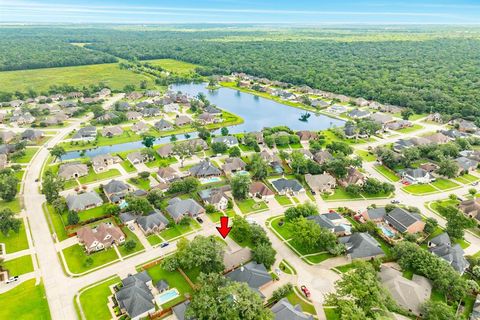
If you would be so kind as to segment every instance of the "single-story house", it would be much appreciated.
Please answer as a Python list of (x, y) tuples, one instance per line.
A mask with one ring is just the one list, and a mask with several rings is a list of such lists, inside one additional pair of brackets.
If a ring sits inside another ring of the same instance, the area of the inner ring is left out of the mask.
[(92, 208), (100, 206), (103, 204), (102, 198), (94, 191), (78, 194), (71, 194), (66, 197), (66, 203), (69, 211), (83, 211)]
[(438, 144), (444, 144), (450, 141), (450, 138), (440, 132), (439, 132), (429, 135), (423, 137), (428, 140), (429, 140), (433, 143)]
[(379, 207), (377, 208), (370, 208), (365, 211), (361, 214), (363, 218), (367, 221), (380, 222), (384, 221), (384, 220), (386, 213), (385, 207)]
[(92, 126), (89, 126), (81, 128), (73, 135), (72, 140), (83, 140), (90, 141), (95, 140), (95, 139), (97, 135), (97, 131), (96, 127)]
[(424, 230), (425, 224), (420, 215), (415, 213), (410, 212), (400, 207), (396, 207), (396, 208), (389, 212), (385, 216), (385, 221), (389, 226), (393, 228), (397, 231), (401, 233), (409, 233), (411, 234), (421, 232)]
[(460, 158), (456, 158), (455, 161), (458, 165), (459, 169), (459, 173), (468, 173), (468, 172), (476, 170), (479, 164), (479, 162), (475, 160), (470, 159), (465, 157), (458, 157)]
[(125, 236), (121, 229), (116, 226), (109, 223), (102, 223), (93, 229), (88, 226), (84, 226), (77, 231), (77, 236), (80, 244), (84, 246), (87, 253), (90, 253), (102, 250), (108, 248), (114, 244), (119, 245), (125, 242)]
[(168, 219), (159, 211), (159, 210), (155, 209), (147, 215), (142, 215), (137, 217), (136, 221), (138, 225), (142, 231), (145, 235), (149, 235), (153, 233), (159, 232), (166, 228), (169, 223)]
[(181, 219), (185, 217), (185, 216), (196, 217), (201, 214), (205, 213), (205, 209), (201, 206), (193, 199), (181, 199), (176, 197), (172, 199), (167, 203), (169, 204), (166, 209), (167, 211), (175, 222), (178, 223)]
[(92, 164), (93, 170), (97, 173), (103, 172), (107, 170), (109, 166), (119, 163), (122, 161), (120, 157), (116, 156), (113, 156), (109, 154), (102, 154), (104, 155), (99, 155), (92, 158)]
[(426, 184), (431, 182), (435, 180), (435, 178), (427, 171), (421, 168), (414, 168), (416, 169), (408, 168), (410, 169), (403, 170), (401, 174), (402, 174), (402, 176), (403, 180), (411, 184)]
[(318, 134), (315, 132), (313, 131), (303, 130), (301, 131), (297, 131), (296, 134), (300, 139), (302, 141), (306, 141), (315, 140), (318, 138)]
[(83, 163), (77, 162), (71, 162), (69, 163), (65, 163), (60, 165), (58, 172), (58, 176), (59, 176), (67, 180), (71, 179), (75, 179), (84, 176), (88, 175), (89, 170), (87, 165)]
[(14, 141), (15, 136), (16, 136), (14, 132), (10, 131), (0, 131), (0, 143), (10, 143), (13, 139)]
[(172, 154), (173, 156), (173, 144), (166, 144), (161, 146), (156, 150), (156, 151), (159, 156), (163, 158), (170, 157)]
[(369, 234), (365, 232), (364, 233), (356, 232), (351, 235), (339, 238), (339, 242), (345, 244), (347, 256), (351, 259), (368, 259), (381, 256), (385, 254), (381, 247), (380, 243), (374, 238)]
[(259, 181), (255, 181), (250, 185), (249, 192), (249, 196), (252, 197), (256, 197), (265, 200), (273, 199), (275, 194), (272, 190), (271, 190), (263, 183)]
[(302, 307), (298, 304), (294, 306), (290, 303), (287, 298), (283, 298), (276, 303), (276, 304), (272, 306), (271, 310), (274, 316), (274, 320), (314, 320), (313, 315), (306, 314), (302, 312)]
[(151, 290), (152, 286), (152, 280), (147, 271), (143, 271), (134, 275), (130, 275), (126, 278), (122, 280), (122, 286), (114, 295), (120, 310), (127, 315), (130, 319), (135, 320), (143, 319), (148, 317), (148, 315), (155, 312), (155, 300)]
[(151, 160), (151, 158), (148, 153), (139, 151), (135, 151), (137, 152), (133, 152), (127, 155), (127, 158), (133, 165), (147, 162)]
[(345, 219), (341, 217), (338, 213), (334, 212), (324, 214), (308, 216), (307, 219), (315, 222), (321, 227), (326, 229), (338, 236), (345, 236), (351, 234), (351, 226), (349, 222)]
[(347, 171), (347, 175), (344, 179), (339, 179), (338, 182), (342, 187), (346, 187), (350, 185), (357, 185), (361, 186), (365, 183), (366, 178), (363, 174), (354, 167), (350, 167)]
[(103, 190), (106, 196), (110, 201), (110, 202), (117, 203), (121, 201), (131, 189), (130, 186), (121, 181), (113, 179), (107, 184), (103, 186)]
[(154, 127), (158, 130), (162, 131), (167, 130), (171, 130), (173, 127), (172, 123), (171, 123), (164, 119), (162, 119), (158, 121), (154, 124)]
[(464, 251), (459, 244), (452, 244), (451, 240), (447, 233), (443, 233), (431, 239), (428, 243), (429, 251), (434, 254), (448, 262), (455, 270), (461, 274), (463, 274), (470, 264), (464, 257)]
[(282, 178), (272, 181), (272, 184), (279, 194), (283, 195), (288, 194), (292, 194), (297, 195), (297, 194), (305, 192), (305, 190), (301, 184), (295, 179), (289, 179)]
[(378, 112), (374, 113), (369, 116), (369, 119), (384, 126), (385, 126), (389, 123), (391, 123), (395, 121), (391, 115)]
[(225, 159), (225, 163), (222, 167), (223, 170), (225, 174), (229, 174), (235, 172), (243, 170), (245, 170), (246, 166), (246, 163), (241, 159), (237, 157), (232, 157), (234, 158), (229, 158)]
[(149, 129), (149, 127), (145, 122), (141, 121), (136, 123), (135, 123), (131, 128), (133, 132), (138, 133), (136, 134), (147, 132)]
[(323, 173), (321, 174), (316, 175), (306, 174), (305, 177), (305, 181), (310, 188), (313, 192), (329, 193), (333, 191), (336, 187), (336, 181), (334, 177), (328, 173)]
[(228, 147), (232, 147), (238, 145), (238, 141), (236, 137), (234, 136), (220, 136), (212, 138), (211, 142), (214, 143), (223, 143), (227, 145)]
[(21, 135), (21, 139), (24, 140), (32, 141), (36, 141), (40, 139), (44, 136), (43, 132), (39, 130), (27, 129)]
[(323, 164), (328, 161), (333, 159), (333, 157), (328, 151), (324, 150), (320, 151), (318, 151), (318, 152), (314, 154), (314, 161), (315, 161), (320, 164)]
[(158, 171), (157, 172), (157, 176), (162, 182), (167, 183), (168, 183), (179, 178), (180, 177), (180, 173), (178, 171), (171, 167), (160, 167)]
[(123, 129), (119, 126), (113, 126), (109, 127), (104, 127), (102, 131), (102, 136), (107, 137), (111, 137), (121, 135), (123, 134)]
[(8, 159), (6, 154), (0, 154), (0, 170), (5, 168), (6, 167), (8, 163)]
[(180, 115), (176, 117), (174, 121), (176, 126), (183, 126), (191, 124), (194, 121), (191, 118), (185, 115)]
[(348, 116), (355, 119), (360, 119), (365, 118), (369, 116), (370, 116), (370, 112), (366, 110), (354, 109), (349, 112), (348, 111)]
[(250, 288), (259, 293), (262, 298), (264, 297), (260, 290), (266, 287), (272, 283), (272, 278), (268, 271), (263, 264), (255, 263), (257, 262), (252, 261), (226, 274), (225, 277), (233, 281), (246, 283)]
[(192, 176), (199, 177), (203, 177), (220, 176), (221, 174), (221, 170), (216, 167), (207, 159), (204, 160), (188, 169)]
[(479, 221), (480, 221), (480, 198), (476, 198), (476, 199), (465, 200), (460, 203), (459, 206), (459, 210), (460, 210), (467, 216), (471, 218), (473, 218)]

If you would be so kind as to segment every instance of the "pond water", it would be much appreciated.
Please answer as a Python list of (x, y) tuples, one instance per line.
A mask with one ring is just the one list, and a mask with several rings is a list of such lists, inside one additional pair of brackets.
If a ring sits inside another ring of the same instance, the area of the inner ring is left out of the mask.
[[(335, 126), (342, 126), (344, 121), (321, 114), (312, 114), (306, 122), (298, 120), (305, 111), (297, 108), (292, 107), (264, 98), (232, 89), (223, 87), (213, 91), (205, 88), (206, 84), (193, 84), (179, 84), (173, 85), (169, 88), (174, 91), (181, 91), (193, 97), (201, 92), (205, 94), (208, 100), (222, 109), (238, 115), (244, 119), (244, 123), (236, 126), (229, 127), (230, 133), (239, 133), (255, 131), (259, 131), (266, 127), (271, 127), (285, 125), (294, 130), (323, 130)], [(94, 148), (95, 149), (85, 150), (84, 155), (88, 157), (92, 157), (103, 154), (120, 152), (142, 148), (143, 146), (141, 141), (131, 142)], [(78, 158), (82, 155), (79, 151), (72, 151), (63, 156), (61, 160), (68, 160)], [(156, 139), (154, 144), (157, 145), (170, 142), (170, 136)], [(189, 138), (197, 138), (197, 133), (192, 131)], [(184, 135), (178, 135), (177, 140), (186, 140)]]

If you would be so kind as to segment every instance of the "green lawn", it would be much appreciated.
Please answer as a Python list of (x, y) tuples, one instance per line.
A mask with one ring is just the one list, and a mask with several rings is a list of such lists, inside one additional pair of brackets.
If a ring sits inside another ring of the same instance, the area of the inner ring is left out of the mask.
[(63, 219), (67, 219), (64, 217), (56, 212), (55, 211), (51, 205), (46, 204), (45, 206), (44, 204), (44, 209), (45, 213), (50, 219), (53, 229), (53, 231), (51, 227), (51, 232), (56, 234), (57, 237), (59, 241), (62, 241), (68, 238)]
[(126, 236), (126, 241), (133, 240), (136, 242), (136, 247), (131, 251), (127, 251), (124, 245), (118, 247), (120, 254), (121, 252), (122, 257), (138, 252), (144, 250), (144, 247), (138, 238), (128, 227), (124, 226), (121, 228), (124, 233)]
[(283, 206), (288, 206), (293, 204), (289, 197), (288, 197), (284, 195), (279, 195), (277, 194), (274, 196), (278, 203)]
[(102, 283), (85, 290), (86, 291), (81, 291), (79, 298), (81, 306), (87, 320), (107, 320), (111, 318), (111, 314), (109, 310), (107, 305), (109, 296), (113, 295), (109, 287), (121, 282), (120, 278), (116, 276), (113, 278)]
[(282, 260), (279, 265), (280, 270), (287, 274), (296, 274), (296, 271), (286, 260)]
[(437, 180), (431, 183), (431, 185), (441, 190), (445, 190), (455, 188), (460, 186), (450, 180), (444, 179), (437, 179)]
[(19, 198), (18, 197), (13, 200), (14, 201), (7, 202), (3, 200), (0, 200), (0, 210), (3, 209), (7, 208), (11, 209), (14, 213), (19, 213), (21, 210), (21, 206)]
[(270, 223), (272, 228), (286, 240), (291, 239), (292, 237), (292, 235), (288, 227), (288, 223), (284, 223), (281, 227), (279, 224), (282, 219), (284, 219), (283, 215), (272, 220), (271, 221)]
[(310, 262), (310, 263), (317, 264), (323, 261), (333, 257), (334, 256), (328, 253), (319, 253), (314, 255), (305, 257), (302, 259), (304, 259)]
[(362, 161), (368, 162), (372, 162), (376, 160), (376, 156), (372, 153), (368, 151), (362, 150), (357, 150), (356, 149), (355, 154), (359, 156), (364, 160)]
[(154, 285), (160, 280), (166, 280), (171, 288), (175, 288), (179, 291), (181, 295), (175, 299), (168, 302), (161, 307), (167, 308), (176, 304), (186, 299), (185, 294), (191, 295), (193, 290), (183, 276), (177, 271), (173, 272), (169, 272), (163, 269), (161, 265), (157, 265), (146, 270), (151, 277)]
[(286, 296), (289, 302), (293, 305), (295, 305), (299, 304), (304, 312), (309, 313), (316, 316), (316, 312), (314, 306), (311, 304), (306, 302), (297, 295), (299, 295), (303, 294), (295, 287), (293, 292), (292, 292)]
[(0, 294), (0, 300), (3, 307), (0, 310), (0, 319), (44, 320), (51, 319), (50, 312), (43, 284), (35, 286), (35, 279), (31, 279), (6, 292), (7, 293)]
[(143, 61), (141, 62), (146, 62), (154, 66), (159, 66), (168, 71), (177, 73), (182, 74), (184, 75), (195, 71), (195, 68), (199, 66), (186, 62), (181, 61), (172, 59), (156, 59), (154, 60), (149, 60)]
[[(63, 252), (68, 268), (72, 273), (77, 274), (83, 273), (95, 268), (116, 260), (118, 259), (118, 255), (113, 248), (88, 255), (85, 253), (84, 248), (77, 244), (64, 249)], [(93, 261), (92, 266), (86, 266), (85, 263), (88, 257), (92, 257)]]
[(431, 202), (430, 206), (432, 210), (433, 210), (440, 214), (439, 208), (442, 207), (452, 206), (456, 207), (460, 202), (457, 200), (446, 199), (444, 200)]
[(250, 198), (249, 199), (239, 200), (235, 200), (235, 202), (243, 214), (248, 214), (252, 212), (263, 211), (268, 209), (268, 207), (264, 201), (260, 201), (258, 202)]
[(423, 126), (422, 126), (418, 124), (414, 124), (413, 126), (404, 128), (402, 129), (396, 130), (397, 132), (404, 133), (410, 133), (418, 130), (423, 129)]
[(152, 234), (147, 237), (147, 241), (153, 246), (157, 245), (163, 242), (162, 241), (156, 234)]
[(210, 219), (211, 220), (215, 223), (219, 221), (220, 219), (220, 217), (224, 216), (222, 212), (218, 211), (215, 211), (215, 212), (207, 214), (206, 214)]
[(141, 81), (146, 80), (150, 87), (153, 83), (152, 79), (144, 75), (135, 73), (125, 69), (120, 69), (117, 63), (103, 64), (68, 67), (46, 68), (29, 70), (9, 71), (0, 72), (0, 83), (2, 83), (2, 91), (9, 92), (16, 92), (14, 91), (26, 92), (31, 88), (35, 88), (36, 92), (46, 91), (53, 85), (63, 85), (65, 84), (80, 88), (84, 86), (97, 85), (101, 82), (111, 89), (120, 90), (127, 84), (133, 84), (138, 87)]
[(98, 174), (94, 172), (92, 168), (89, 168), (89, 174), (78, 179), (79, 180), (81, 184), (86, 184), (95, 182), (119, 176), (121, 175), (118, 169), (111, 169), (105, 172), (98, 173)]
[(464, 174), (466, 175), (462, 175), (454, 179), (457, 181), (465, 184), (469, 184), (476, 181), (480, 180), (480, 178), (477, 177), (470, 174)]
[(125, 160), (120, 163), (123, 168), (124, 168), (127, 173), (131, 173), (137, 171), (135, 167), (127, 160)]
[(419, 184), (415, 185), (411, 185), (401, 188), (405, 191), (412, 194), (416, 195), (420, 195), (429, 193), (433, 193), (438, 192), (438, 190), (428, 184)]
[(326, 308), (324, 307), (323, 309), (327, 320), (339, 320), (340, 318), (340, 317), (336, 311), (336, 309), (334, 308)]
[(333, 194), (323, 194), (321, 195), (322, 199), (326, 200), (327, 201), (349, 200), (363, 199), (362, 198), (362, 196), (358, 195), (359, 196), (352, 195), (346, 192), (346, 190), (342, 187), (337, 187), (334, 192)]
[(9, 232), (7, 236), (0, 232), (0, 243), (4, 243), (5, 247), (6, 253), (11, 253), (23, 250), (28, 249), (28, 242), (25, 227), (22, 219), (20, 229), (18, 234), (12, 231)]
[[(94, 218), (98, 218), (103, 216), (107, 213), (105, 213), (105, 208), (109, 205), (107, 204), (103, 204), (103, 205), (83, 211), (79, 212), (80, 221), (86, 221)], [(63, 213), (63, 218), (66, 219), (68, 215), (64, 214)]]
[(189, 225), (187, 225), (175, 224), (168, 228), (160, 232), (160, 236), (165, 239), (167, 240), (171, 240), (200, 227), (198, 223), (195, 220), (191, 219)]
[(353, 263), (349, 263), (351, 264), (348, 264), (340, 266), (334, 267), (338, 270), (343, 273), (345, 273), (356, 268), (356, 265)]
[(14, 160), (11, 162), (18, 163), (29, 163), (33, 157), (39, 149), (39, 147), (27, 147), (29, 148), (25, 148), (25, 155)]
[(150, 190), (150, 181), (147, 177), (147, 179), (144, 179), (136, 177), (137, 178), (131, 178), (127, 181), (131, 184), (135, 186), (140, 189), (147, 191)]
[(8, 270), (9, 271), (9, 275), (12, 276), (24, 274), (29, 273), (34, 271), (33, 265), (32, 258), (30, 255), (26, 255), (15, 259), (4, 262), (4, 268)]
[(393, 182), (396, 182), (400, 180), (400, 177), (399, 177), (390, 169), (382, 165), (377, 165), (373, 167), (386, 178)]

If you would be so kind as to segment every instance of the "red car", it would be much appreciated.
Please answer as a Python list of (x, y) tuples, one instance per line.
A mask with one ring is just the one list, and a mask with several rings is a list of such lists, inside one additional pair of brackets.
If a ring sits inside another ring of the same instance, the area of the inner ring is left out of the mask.
[(302, 285), (301, 288), (302, 292), (304, 293), (307, 298), (310, 298), (310, 294), (311, 296), (310, 291), (305, 287), (307, 286)]

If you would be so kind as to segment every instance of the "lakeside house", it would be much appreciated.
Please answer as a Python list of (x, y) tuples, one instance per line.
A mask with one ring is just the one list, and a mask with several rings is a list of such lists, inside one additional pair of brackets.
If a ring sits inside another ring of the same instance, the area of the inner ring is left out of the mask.
[(70, 162), (68, 163), (64, 163), (59, 166), (58, 175), (60, 177), (64, 178), (65, 180), (76, 179), (80, 177), (88, 175), (89, 170), (87, 165), (83, 163), (77, 162)]
[(92, 167), (95, 173), (99, 173), (107, 171), (107, 169), (115, 164), (122, 162), (121, 158), (117, 156), (113, 156), (109, 154), (102, 154), (104, 155), (99, 155), (94, 157), (91, 159), (92, 163)]
[(202, 178), (215, 176), (219, 176), (223, 173), (218, 168), (211, 163), (209, 159), (204, 159), (206, 160), (203, 160), (199, 163), (189, 168), (189, 171), (191, 175), (195, 177)]
[(71, 194), (66, 197), (66, 203), (69, 211), (75, 211), (77, 212), (82, 211), (100, 206), (103, 204), (102, 198), (94, 191), (87, 192), (78, 194)]

